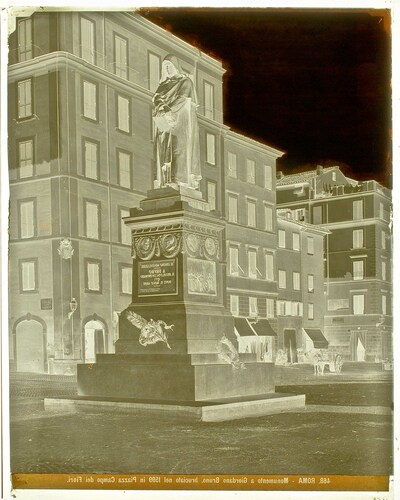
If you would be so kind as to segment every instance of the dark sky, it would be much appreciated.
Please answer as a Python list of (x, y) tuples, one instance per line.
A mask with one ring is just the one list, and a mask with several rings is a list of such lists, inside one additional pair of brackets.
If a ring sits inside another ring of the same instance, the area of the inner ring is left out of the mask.
[(227, 71), (224, 78), (224, 122), (234, 130), (287, 152), (278, 166), (286, 173), (305, 168), (316, 163), (342, 165), (346, 173), (357, 179), (373, 178), (387, 185), (391, 184), (390, 131), (391, 116), (389, 12), (379, 11), (371, 15), (365, 10), (331, 11), (280, 9), (143, 9), (140, 14), (220, 60)]

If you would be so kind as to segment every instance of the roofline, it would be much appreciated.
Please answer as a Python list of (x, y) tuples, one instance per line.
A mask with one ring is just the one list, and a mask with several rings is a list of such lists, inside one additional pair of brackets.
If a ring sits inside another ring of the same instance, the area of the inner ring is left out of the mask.
[(171, 38), (168, 40), (178, 46), (180, 50), (186, 52), (187, 56), (194, 58), (200, 58), (204, 64), (211, 66), (213, 71), (215, 71), (222, 75), (227, 71), (222, 66), (222, 61), (219, 60), (210, 56), (205, 52), (204, 52), (178, 37), (167, 30), (150, 21), (145, 18), (137, 11), (130, 12), (129, 10), (125, 12), (118, 12), (127, 17), (132, 18), (143, 28), (151, 31), (153, 36), (165, 44), (165, 37)]
[(283, 222), (296, 225), (301, 227), (305, 230), (309, 231), (313, 233), (320, 234), (324, 235), (331, 234), (331, 231), (319, 225), (315, 225), (298, 221), (294, 219), (289, 219), (286, 217), (279, 215), (277, 215), (277, 220)]
[(280, 158), (282, 156), (287, 152), (281, 151), (266, 144), (260, 142), (238, 133), (229, 129), (226, 135), (226, 139), (231, 139), (236, 141), (247, 147), (255, 147), (260, 150), (264, 152), (266, 151), (270, 154), (276, 158)]
[(278, 185), (278, 183), (276, 183), (276, 189), (281, 189), (297, 187), (309, 186), (309, 182), (305, 181), (301, 182), (295, 182), (291, 184), (288, 184)]

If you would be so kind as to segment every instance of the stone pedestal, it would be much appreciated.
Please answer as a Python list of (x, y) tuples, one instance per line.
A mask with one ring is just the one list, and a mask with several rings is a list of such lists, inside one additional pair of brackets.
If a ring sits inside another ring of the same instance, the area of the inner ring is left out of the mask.
[[(133, 282), (132, 303), (120, 316), (119, 339), (116, 343), (116, 354), (98, 355), (95, 365), (78, 365), (78, 390), (80, 396), (86, 396), (147, 401), (192, 403), (216, 400), (228, 401), (233, 398), (261, 398), (274, 392), (273, 364), (256, 362), (255, 354), (242, 354), (235, 367), (218, 355), (220, 338), (225, 335), (237, 349), (233, 318), (226, 306), (226, 288), (225, 221), (213, 214), (199, 192), (189, 189), (168, 187), (150, 191), (138, 209), (133, 209), (126, 222), (132, 229)], [(154, 325), (160, 320), (173, 329), (164, 329), (168, 339), (150, 344), (148, 337), (128, 319), (130, 311)]]

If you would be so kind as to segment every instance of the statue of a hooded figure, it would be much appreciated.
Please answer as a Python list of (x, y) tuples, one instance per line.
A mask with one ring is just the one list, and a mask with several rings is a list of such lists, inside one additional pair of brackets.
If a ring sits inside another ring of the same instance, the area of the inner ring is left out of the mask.
[(160, 83), (153, 97), (153, 110), (154, 136), (156, 160), (155, 187), (161, 187), (169, 185), (181, 185), (197, 189), (201, 178), (199, 136), (196, 111), (197, 105), (197, 98), (193, 83), (189, 76), (183, 73), (175, 55), (168, 55), (163, 59)]

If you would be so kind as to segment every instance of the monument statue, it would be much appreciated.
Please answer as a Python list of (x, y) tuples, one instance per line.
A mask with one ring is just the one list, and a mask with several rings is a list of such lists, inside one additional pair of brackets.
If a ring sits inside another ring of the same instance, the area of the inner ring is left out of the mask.
[(196, 110), (197, 106), (197, 99), (194, 85), (190, 77), (182, 72), (177, 57), (171, 54), (165, 57), (162, 64), (161, 78), (157, 89), (153, 97), (153, 116), (156, 162), (155, 187), (161, 187), (169, 185), (181, 185), (197, 189), (201, 178), (200, 161), (199, 135)]

